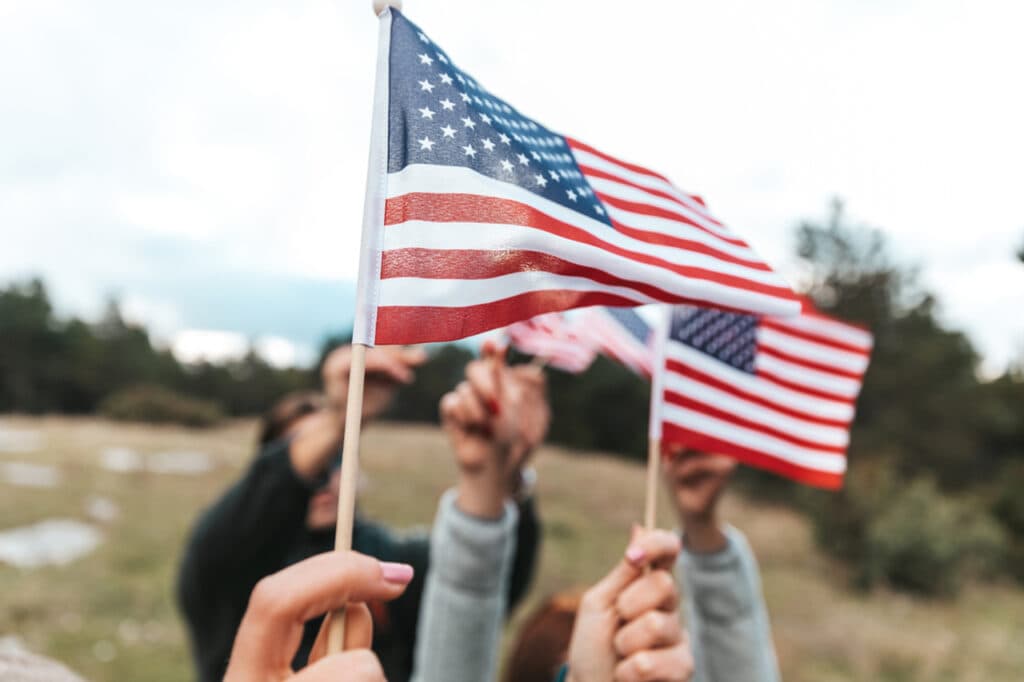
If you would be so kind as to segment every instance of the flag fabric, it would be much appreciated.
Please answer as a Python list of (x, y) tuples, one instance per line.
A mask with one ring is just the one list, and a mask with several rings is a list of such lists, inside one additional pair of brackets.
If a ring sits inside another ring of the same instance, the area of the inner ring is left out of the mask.
[(548, 313), (510, 325), (505, 331), (512, 345), (522, 352), (544, 359), (549, 366), (574, 374), (581, 373), (590, 367), (597, 355), (597, 351), (589, 341), (577, 333), (576, 326), (561, 313)]
[[(447, 53), (397, 10), (382, 12), (380, 40), (354, 341), (369, 344), (450, 341), (546, 313), (594, 305), (630, 307), (655, 302), (695, 302), (745, 312), (785, 315), (798, 313), (800, 304), (786, 283), (743, 240), (709, 213), (704, 203), (653, 171), (620, 160), (583, 143), (550, 130), (495, 96), (452, 62)], [(595, 105), (615, 99), (613, 90), (595, 94)]]
[(604, 354), (623, 365), (635, 373), (647, 378), (651, 377), (654, 354), (652, 346), (653, 340), (653, 329), (633, 308), (592, 307), (583, 311), (579, 323), (579, 333)]
[(672, 312), (665, 349), (661, 436), (663, 444), (676, 443), (703, 451), (730, 455), (743, 462), (819, 487), (836, 489), (842, 486), (850, 427), (872, 344), (872, 336), (865, 330), (825, 316), (806, 303), (802, 315), (786, 318), (750, 315), (678, 305)]

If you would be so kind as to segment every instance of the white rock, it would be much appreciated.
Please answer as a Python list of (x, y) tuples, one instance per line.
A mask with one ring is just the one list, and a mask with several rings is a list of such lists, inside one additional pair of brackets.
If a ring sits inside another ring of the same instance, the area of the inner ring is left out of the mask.
[(46, 488), (56, 487), (61, 481), (61, 472), (57, 467), (25, 462), (12, 461), (0, 463), (0, 478), (11, 485), (27, 487)]
[(154, 454), (149, 457), (147, 467), (152, 473), (167, 474), (174, 474), (197, 475), (210, 471), (213, 467), (212, 458), (206, 453), (195, 451), (174, 451)]
[(100, 532), (92, 526), (81, 522), (69, 519), (49, 519), (27, 526), (0, 531), (0, 561), (22, 568), (34, 568), (46, 565), (65, 565), (95, 550), (102, 540)]
[(0, 452), (11, 453), (28, 453), (37, 451), (41, 449), (43, 441), (42, 434), (37, 431), (4, 428), (0, 428)]
[(86, 501), (85, 510), (87, 515), (94, 520), (103, 523), (109, 523), (115, 521), (120, 517), (121, 513), (120, 507), (110, 499), (105, 497), (93, 496)]
[(138, 453), (131, 449), (123, 447), (107, 447), (101, 453), (101, 466), (108, 470), (121, 473), (133, 472), (142, 470), (145, 466), (144, 458)]

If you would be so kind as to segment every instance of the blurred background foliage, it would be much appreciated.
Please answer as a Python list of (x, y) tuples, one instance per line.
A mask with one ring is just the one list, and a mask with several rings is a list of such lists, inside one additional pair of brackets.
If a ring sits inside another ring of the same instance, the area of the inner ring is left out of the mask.
[[(1020, 360), (995, 379), (983, 380), (978, 375), (979, 357), (965, 334), (940, 323), (936, 298), (921, 284), (915, 267), (896, 261), (881, 231), (850, 224), (837, 201), (824, 221), (801, 223), (796, 232), (796, 250), (805, 274), (799, 285), (823, 311), (870, 328), (876, 341), (860, 400), (849, 453), (850, 467), (846, 488), (837, 494), (811, 490), (754, 470), (744, 470), (740, 483), (749, 493), (795, 506), (811, 517), (820, 546), (849, 566), (852, 584), (864, 588), (880, 583), (923, 594), (954, 595), (965, 580), (1013, 575), (1024, 582), (1024, 365)], [(288, 391), (318, 386), (319, 367), (276, 369), (251, 350), (243, 359), (221, 364), (182, 364), (167, 350), (154, 343), (145, 328), (125, 320), (115, 300), (97, 322), (56, 316), (42, 281), (32, 280), (0, 288), (0, 413), (100, 413), (113, 418), (207, 426), (225, 417), (258, 414)], [(548, 371), (554, 419), (549, 440), (572, 447), (603, 450), (639, 460), (645, 454), (648, 384), (615, 363), (602, 358), (579, 377)], [(474, 354), (463, 345), (437, 346), (414, 384), (402, 390), (388, 417), (403, 421), (436, 421), (438, 398), (461, 379), (463, 366)], [(341, 334), (324, 339), (319, 360), (350, 336)], [(1024, 263), (1024, 244), (1017, 256)]]

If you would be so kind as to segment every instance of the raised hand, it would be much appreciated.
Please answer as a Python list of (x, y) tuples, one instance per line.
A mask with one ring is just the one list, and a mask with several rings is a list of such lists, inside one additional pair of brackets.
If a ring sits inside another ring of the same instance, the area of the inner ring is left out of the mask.
[(726, 456), (707, 454), (677, 447), (670, 450), (663, 466), (665, 477), (671, 492), (673, 501), (686, 535), (688, 546), (700, 552), (714, 551), (723, 547), (726, 541), (717, 520), (717, 504), (726, 485), (737, 465), (736, 461)]
[[(415, 368), (426, 362), (427, 356), (423, 349), (415, 347), (389, 346), (367, 348), (363, 402), (363, 419), (373, 419), (387, 409), (399, 387), (414, 382)], [(351, 366), (352, 346), (346, 345), (333, 350), (325, 359), (321, 372), (324, 391), (331, 405), (343, 416), (346, 407)]]

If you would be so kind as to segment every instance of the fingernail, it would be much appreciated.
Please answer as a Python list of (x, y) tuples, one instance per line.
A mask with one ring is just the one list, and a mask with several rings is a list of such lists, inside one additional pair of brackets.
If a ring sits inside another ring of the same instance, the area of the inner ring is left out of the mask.
[(411, 580), (414, 574), (414, 570), (412, 566), (403, 563), (381, 562), (381, 566), (382, 576), (386, 582), (403, 585), (408, 584)]
[(642, 560), (645, 556), (645, 552), (642, 547), (632, 546), (626, 550), (625, 557), (632, 563), (636, 563)]
[(487, 406), (489, 411), (492, 415), (496, 416), (500, 415), (501, 410), (501, 406), (495, 398), (489, 398), (487, 401)]

